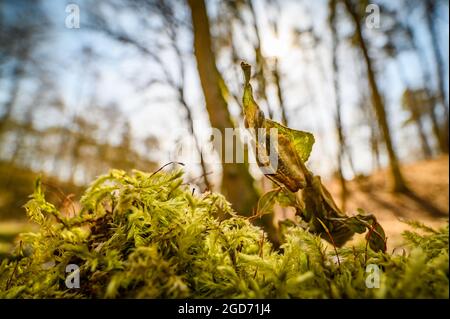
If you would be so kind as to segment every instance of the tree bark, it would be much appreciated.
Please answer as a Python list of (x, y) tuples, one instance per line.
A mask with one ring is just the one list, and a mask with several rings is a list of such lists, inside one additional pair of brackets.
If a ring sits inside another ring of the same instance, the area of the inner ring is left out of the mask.
[(432, 155), (431, 147), (428, 141), (423, 122), (423, 115), (419, 108), (422, 107), (426, 107), (426, 105), (420, 105), (421, 101), (418, 101), (416, 94), (418, 94), (414, 90), (410, 89), (412, 86), (409, 82), (400, 61), (396, 61), (397, 70), (404, 87), (406, 88), (405, 92), (407, 95), (409, 91), (410, 93), (406, 98), (410, 100), (404, 105), (408, 108), (412, 118), (417, 128), (418, 133), (421, 143), (422, 151), (424, 159), (430, 159)]
[(255, 76), (257, 80), (258, 84), (258, 91), (259, 95), (262, 100), (266, 105), (269, 117), (273, 119), (273, 112), (270, 106), (267, 95), (266, 68), (267, 67), (265, 59), (262, 52), (261, 34), (260, 30), (258, 26), (257, 15), (253, 5), (252, 0), (248, 0), (247, 3), (252, 16), (253, 24), (253, 28), (255, 33), (256, 39), (255, 48), (254, 46), (256, 68), (255, 72)]
[(281, 86), (281, 82), (279, 66), (277, 57), (274, 61), (273, 71), (273, 75), (275, 84), (277, 91), (277, 95), (279, 106), (280, 107), (282, 124), (288, 126), (288, 118), (287, 114), (283, 95)]
[(440, 102), (442, 109), (444, 117), (443, 130), (441, 130), (441, 139), (440, 143), (444, 153), (448, 153), (449, 135), (449, 122), (448, 105), (447, 101), (445, 97), (445, 84), (444, 80), (445, 76), (445, 65), (440, 54), (439, 41), (435, 23), (434, 21), (434, 17), (436, 10), (436, 5), (435, 0), (427, 0), (426, 3), (425, 14), (428, 30), (431, 36), (434, 59), (435, 59), (437, 80), (438, 88), (438, 98)]
[(412, 27), (409, 23), (405, 25), (405, 28), (410, 37), (411, 44), (415, 54), (416, 59), (421, 71), (422, 85), (425, 91), (427, 98), (429, 102), (429, 107), (428, 114), (430, 118), (432, 126), (432, 131), (437, 143), (438, 148), (441, 153), (448, 153), (448, 143), (445, 141), (444, 134), (441, 133), (442, 128), (440, 126), (436, 114), (436, 102), (433, 96), (432, 90), (430, 87), (431, 80), (430, 67), (427, 63), (427, 59), (424, 50), (420, 46), (418, 42), (417, 36)]
[(338, 164), (338, 172), (341, 189), (340, 199), (340, 203), (342, 211), (345, 211), (346, 201), (348, 195), (348, 191), (345, 178), (342, 171), (344, 152), (346, 143), (343, 129), (341, 111), (341, 107), (339, 81), (338, 77), (339, 75), (339, 68), (337, 60), (338, 38), (336, 24), (336, 0), (330, 0), (329, 11), (330, 9), (329, 18), (329, 23), (331, 31), (332, 45), (332, 57), (333, 79), (333, 85), (335, 100), (336, 111), (335, 122), (338, 135), (338, 156), (337, 160)]
[[(212, 50), (212, 43), (208, 18), (205, 4), (203, 0), (187, 0), (191, 13), (194, 37), (194, 48), (198, 72), (205, 99), (206, 107), (212, 127), (219, 129), (224, 136), (225, 129), (234, 127), (233, 123), (230, 116), (227, 103), (222, 95), (219, 84), (220, 75), (216, 65), (215, 56)], [(254, 186), (254, 181), (248, 170), (247, 164), (241, 163), (222, 163), (222, 180), (221, 191), (231, 203), (234, 209), (242, 215), (252, 215), (252, 210), (258, 199), (258, 194)], [(225, 154), (225, 143), (222, 143), (222, 150), (221, 154)]]
[(14, 77), (11, 92), (9, 98), (4, 105), (4, 114), (0, 118), (0, 138), (2, 134), (3, 134), (8, 121), (11, 120), (11, 116), (19, 95), (21, 88), (22, 83), (22, 79), (24, 75), (24, 68), (21, 62), (17, 62), (14, 69), (13, 74)]
[(368, 80), (371, 92), (372, 100), (380, 129), (383, 135), (384, 142), (388, 153), (391, 179), (392, 185), (392, 190), (396, 192), (402, 192), (407, 190), (406, 184), (400, 169), (398, 158), (393, 144), (389, 124), (388, 124), (386, 112), (383, 101), (378, 88), (371, 59), (369, 56), (365, 40), (363, 37), (361, 26), (358, 15), (351, 0), (344, 0), (345, 6), (355, 26), (355, 30), (358, 43), (362, 52), (367, 69)]

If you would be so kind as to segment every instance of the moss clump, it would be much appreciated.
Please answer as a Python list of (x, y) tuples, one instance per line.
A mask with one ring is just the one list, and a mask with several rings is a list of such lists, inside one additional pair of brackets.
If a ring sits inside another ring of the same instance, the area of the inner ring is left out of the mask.
[[(188, 186), (183, 184), (182, 171), (147, 173), (136, 171), (129, 175), (122, 171), (113, 170), (93, 183), (81, 199), (82, 211), (74, 217), (63, 216), (54, 206), (46, 201), (39, 180), (26, 207), (29, 218), (40, 225), (39, 232), (21, 234), (16, 250), (7, 258), (2, 260), (0, 267), (0, 297), (7, 298), (257, 298), (388, 298), (407, 297), (448, 298), (448, 226), (438, 231), (422, 227), (427, 232), (424, 236), (414, 232), (405, 233), (411, 247), (409, 255), (395, 255), (367, 250), (365, 246), (338, 249), (340, 264), (333, 250), (327, 251), (320, 238), (296, 226), (286, 226), (281, 251), (274, 251), (261, 229), (253, 225), (246, 219), (235, 214), (228, 203), (221, 195), (212, 193), (193, 195)], [(80, 288), (67, 288), (65, 284), (67, 264), (78, 264), (80, 272)], [(367, 264), (376, 264), (381, 271), (380, 288), (366, 288)], [(220, 220), (214, 216), (230, 215), (228, 219)]]

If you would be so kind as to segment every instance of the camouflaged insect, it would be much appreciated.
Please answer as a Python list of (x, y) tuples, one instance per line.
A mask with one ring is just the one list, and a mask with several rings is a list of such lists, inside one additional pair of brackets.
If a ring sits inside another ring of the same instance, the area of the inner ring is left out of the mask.
[[(363, 213), (350, 217), (340, 210), (318, 176), (314, 176), (307, 168), (304, 163), (308, 160), (315, 140), (313, 135), (307, 132), (291, 129), (271, 120), (266, 118), (253, 97), (252, 87), (250, 83), (251, 73), (251, 66), (243, 61), (241, 67), (243, 71), (245, 80), (243, 98), (243, 109), (245, 124), (256, 136), (260, 128), (268, 131), (272, 128), (276, 128), (278, 145), (276, 150), (278, 162), (276, 172), (264, 174), (279, 185), (278, 189), (271, 191), (262, 196), (258, 207), (266, 207), (264, 211), (257, 213), (264, 214), (270, 212), (270, 203), (277, 201), (284, 206), (292, 206), (308, 225), (308, 229), (312, 232), (319, 235), (337, 247), (341, 247), (356, 233), (361, 233), (368, 230), (366, 238), (371, 248), (376, 251), (386, 251), (386, 240), (384, 230), (376, 220), (375, 216)], [(266, 158), (271, 150), (267, 139), (264, 144), (253, 135), (256, 146), (256, 151), (265, 153)], [(261, 166), (265, 163), (257, 162)]]

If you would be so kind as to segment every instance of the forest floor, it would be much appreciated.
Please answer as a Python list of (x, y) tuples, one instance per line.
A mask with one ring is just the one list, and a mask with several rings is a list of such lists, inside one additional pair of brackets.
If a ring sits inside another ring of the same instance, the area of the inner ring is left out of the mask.
[[(366, 212), (374, 214), (386, 232), (389, 251), (401, 245), (402, 239), (401, 232), (411, 228), (401, 220), (414, 220), (419, 221), (429, 226), (437, 228), (445, 225), (449, 215), (449, 156), (442, 156), (436, 159), (420, 161), (409, 164), (402, 165), (402, 171), (408, 184), (409, 192), (405, 194), (393, 194), (389, 189), (386, 170), (381, 170), (369, 176), (359, 178), (348, 182), (349, 195), (346, 205), (346, 211), (350, 214), (356, 213), (357, 208), (363, 208)], [(340, 185), (337, 179), (324, 183), (339, 204)]]

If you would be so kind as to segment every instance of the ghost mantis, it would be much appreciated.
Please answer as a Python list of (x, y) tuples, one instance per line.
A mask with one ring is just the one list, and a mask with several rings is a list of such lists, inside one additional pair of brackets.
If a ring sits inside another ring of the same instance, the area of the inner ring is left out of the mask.
[[(254, 134), (262, 129), (269, 131), (274, 128), (277, 130), (277, 146), (276, 153), (278, 161), (276, 171), (264, 174), (279, 187), (264, 194), (259, 200), (257, 214), (261, 215), (269, 212), (274, 203), (278, 202), (283, 206), (290, 206), (295, 208), (297, 214), (307, 225), (308, 230), (320, 236), (329, 242), (335, 247), (340, 247), (353, 237), (355, 233), (363, 233), (367, 231), (366, 239), (370, 247), (376, 251), (386, 251), (386, 237), (383, 229), (372, 214), (365, 214), (361, 209), (356, 216), (348, 216), (338, 208), (331, 195), (322, 183), (320, 177), (315, 175), (306, 167), (305, 163), (308, 159), (314, 143), (314, 136), (310, 133), (292, 129), (266, 118), (253, 97), (253, 90), (250, 83), (251, 75), (251, 66), (243, 61), (241, 65), (245, 79), (243, 97), (243, 110), (245, 126)], [(263, 152), (268, 156), (271, 146), (254, 136), (253, 137), (257, 152)], [(258, 161), (258, 155), (257, 160), (260, 167), (265, 164)]]

